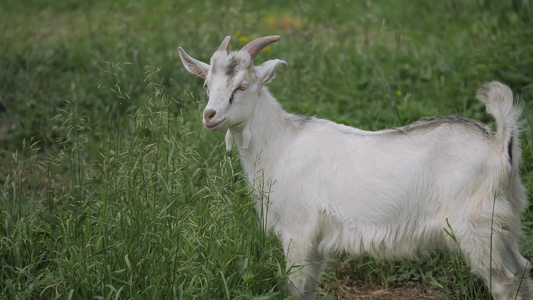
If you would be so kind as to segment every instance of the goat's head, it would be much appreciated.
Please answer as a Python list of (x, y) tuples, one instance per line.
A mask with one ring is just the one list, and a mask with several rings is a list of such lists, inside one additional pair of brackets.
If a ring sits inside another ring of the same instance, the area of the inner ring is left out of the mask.
[(258, 38), (245, 45), (240, 51), (228, 52), (231, 37), (227, 36), (218, 49), (212, 56), (209, 65), (191, 57), (180, 47), (178, 48), (181, 61), (188, 71), (205, 79), (204, 87), (205, 87), (209, 98), (208, 103), (203, 112), (203, 123), (206, 128), (212, 130), (224, 129), (231, 125), (237, 125), (245, 122), (250, 118), (255, 106), (255, 102), (263, 86), (274, 78), (275, 69), (280, 66), (286, 66), (286, 62), (278, 59), (267, 61), (259, 66), (253, 66), (253, 60), (260, 51), (269, 45), (279, 40), (280, 36), (270, 36)]

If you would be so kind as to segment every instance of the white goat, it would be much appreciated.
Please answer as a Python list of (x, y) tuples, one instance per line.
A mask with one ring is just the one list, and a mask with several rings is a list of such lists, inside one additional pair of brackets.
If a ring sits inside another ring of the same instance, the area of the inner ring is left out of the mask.
[[(269, 228), (277, 234), (283, 245), (289, 276), (289, 293), (297, 298), (314, 299), (322, 268), (330, 253), (370, 254), (385, 259), (412, 258), (435, 250), (446, 249), (463, 253), (473, 272), (482, 277), (496, 299), (532, 299), (533, 282), (529, 277), (529, 263), (518, 251), (517, 240), (521, 233), (521, 213), (525, 210), (527, 199), (519, 177), (521, 155), (517, 122), (521, 111), (513, 105), (513, 95), (508, 87), (496, 81), (480, 87), (477, 95), (497, 122), (497, 130), (494, 134), (489, 128), (472, 120), (457, 116), (426, 118), (404, 127), (374, 132), (370, 132), (315, 118), (297, 116), (285, 112), (264, 85), (273, 79), (276, 68), (287, 65), (283, 60), (274, 59), (254, 67), (253, 60), (264, 47), (279, 40), (279, 35), (257, 38), (236, 52), (228, 52), (229, 35), (212, 56), (209, 64), (196, 60), (179, 47), (179, 54), (185, 69), (204, 79), (209, 101), (203, 113), (203, 124), (209, 131), (229, 128), (226, 138), (227, 148), (231, 150), (232, 138), (236, 142), (246, 176), (258, 198), (256, 208)], [(457, 243), (446, 232), (448, 222), (454, 232)]]

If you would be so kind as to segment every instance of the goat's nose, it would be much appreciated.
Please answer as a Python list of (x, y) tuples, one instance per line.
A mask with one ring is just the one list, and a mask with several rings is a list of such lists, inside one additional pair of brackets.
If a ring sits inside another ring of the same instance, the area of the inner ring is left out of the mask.
[(216, 111), (212, 109), (207, 109), (209, 110), (204, 111), (204, 117), (205, 121), (209, 121), (215, 117), (216, 113)]

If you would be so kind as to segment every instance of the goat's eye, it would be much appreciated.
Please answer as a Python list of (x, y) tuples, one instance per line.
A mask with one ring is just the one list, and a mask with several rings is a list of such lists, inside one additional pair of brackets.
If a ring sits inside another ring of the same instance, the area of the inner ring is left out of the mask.
[(241, 85), (236, 89), (243, 91), (247, 89), (247, 86), (245, 85)]

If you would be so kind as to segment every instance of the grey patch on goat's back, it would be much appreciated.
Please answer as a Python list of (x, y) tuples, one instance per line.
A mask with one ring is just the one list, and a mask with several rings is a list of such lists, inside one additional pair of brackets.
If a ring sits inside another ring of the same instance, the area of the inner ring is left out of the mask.
[(470, 119), (457, 115), (448, 115), (450, 116), (430, 117), (423, 118), (411, 124), (401, 127), (390, 129), (384, 130), (384, 132), (395, 134), (408, 134), (423, 130), (427, 130), (435, 128), (443, 124), (457, 124), (471, 127), (481, 132), (488, 137), (495, 135), (491, 131), (489, 127), (482, 124), (474, 120)]
[(291, 120), (297, 124), (300, 125), (302, 125), (311, 121), (315, 118), (313, 117), (307, 116), (291, 115)]
[(294, 115), (291, 114), (290, 117), (290, 121), (296, 129), (297, 128), (302, 128), (306, 126), (307, 124), (315, 122), (319, 119), (317, 119), (313, 117), (308, 116), (304, 116)]

